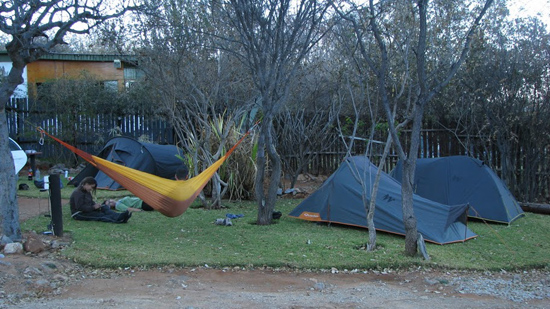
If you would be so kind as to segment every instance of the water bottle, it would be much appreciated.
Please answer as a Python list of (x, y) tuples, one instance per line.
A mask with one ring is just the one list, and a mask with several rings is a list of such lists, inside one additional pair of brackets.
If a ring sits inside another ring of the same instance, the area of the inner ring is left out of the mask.
[(44, 190), (49, 190), (49, 176), (45, 176), (44, 179)]

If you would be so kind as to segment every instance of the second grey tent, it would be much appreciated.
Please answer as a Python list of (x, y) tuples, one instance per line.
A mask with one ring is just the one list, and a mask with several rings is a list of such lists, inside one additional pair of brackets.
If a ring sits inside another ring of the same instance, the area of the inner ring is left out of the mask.
[[(367, 216), (362, 197), (362, 182), (365, 186), (366, 199), (370, 200), (377, 169), (366, 157), (348, 157), (341, 165), (323, 184), (320, 188), (300, 203), (289, 215), (298, 218), (311, 221), (336, 223), (367, 228)], [(417, 221), (417, 228), (426, 241), (441, 244), (461, 242), (478, 236), (467, 227), (467, 204), (449, 206), (415, 195), (413, 199), (413, 206)], [(374, 223), (377, 230), (396, 234), (405, 235), (402, 210), (401, 184), (386, 173), (382, 172), (376, 200)]]
[[(182, 150), (174, 145), (161, 145), (150, 143), (141, 142), (132, 138), (126, 137), (114, 137), (107, 142), (104, 147), (97, 156), (106, 160), (161, 177), (169, 179), (173, 179), (176, 172), (179, 168), (183, 167), (183, 161), (176, 156), (178, 155), (182, 156)], [(101, 171), (89, 164), (68, 184), (73, 185), (78, 185), (82, 179), (88, 176), (93, 176), (98, 182), (97, 188), (102, 189), (115, 190), (124, 189), (123, 187)]]
[[(466, 203), (470, 205), (469, 216), (495, 222), (510, 223), (525, 214), (502, 180), (498, 177), (494, 171), (481, 161), (467, 156), (452, 156), (438, 158), (423, 158), (417, 160), (415, 175), (414, 188), (415, 193), (421, 196), (437, 202), (449, 204), (459, 204)], [(401, 181), (402, 173), (402, 165), (401, 160), (391, 174), (397, 181)]]

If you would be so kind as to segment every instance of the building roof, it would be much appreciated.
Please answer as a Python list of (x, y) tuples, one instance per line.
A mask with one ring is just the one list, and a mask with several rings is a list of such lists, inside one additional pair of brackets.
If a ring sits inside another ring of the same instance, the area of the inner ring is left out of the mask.
[[(138, 59), (134, 56), (128, 55), (100, 54), (80, 54), (58, 53), (50, 53), (42, 56), (39, 60), (50, 60), (73, 61), (79, 61), (102, 62), (111, 62), (115, 60), (119, 60), (123, 62), (131, 62), (135, 63)], [(0, 50), (0, 62), (10, 61), (6, 50)]]

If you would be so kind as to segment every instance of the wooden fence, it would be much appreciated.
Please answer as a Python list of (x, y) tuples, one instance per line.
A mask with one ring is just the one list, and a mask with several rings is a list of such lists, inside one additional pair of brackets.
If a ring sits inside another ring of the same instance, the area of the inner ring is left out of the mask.
[[(9, 132), (10, 137), (14, 138), (25, 150), (36, 150), (43, 153), (41, 157), (49, 161), (68, 162), (74, 158), (73, 154), (50, 139), (46, 139), (41, 144), (41, 137), (35, 129), (40, 126), (50, 133), (89, 153), (95, 154), (99, 152), (109, 138), (120, 135), (127, 136), (160, 144), (177, 144), (173, 129), (166, 121), (143, 115), (130, 115), (122, 117), (107, 115), (97, 115), (93, 117), (80, 117), (78, 123), (67, 124), (58, 119), (44, 118), (43, 114), (30, 112), (29, 103), (26, 99), (14, 99), (6, 108)], [(420, 138), (421, 145), (419, 157), (424, 158), (441, 157), (455, 155), (468, 155), (482, 160), (500, 175), (501, 169), (500, 154), (492, 142), (486, 137), (465, 134), (460, 135), (441, 128), (441, 126), (426, 124)], [(513, 159), (516, 167), (514, 182), (508, 184), (511, 191), (520, 201), (546, 203), (550, 200), (550, 150), (547, 146), (537, 153), (536, 164), (533, 160), (520, 155), (524, 151), (519, 144)], [(336, 143), (333, 147), (316, 154), (315, 159), (310, 162), (305, 173), (329, 175), (337, 169), (348, 152), (346, 146), (341, 143)], [(367, 141), (363, 140), (356, 140), (353, 149), (349, 152), (352, 156), (366, 154)], [(376, 165), (384, 146), (383, 142), (371, 144), (370, 158)], [(386, 172), (391, 171), (399, 158), (393, 149), (383, 167)], [(402, 131), (402, 142), (406, 150), (409, 143), (407, 131)], [(385, 136), (375, 136), (378, 141), (385, 141)], [(288, 160), (292, 163), (296, 164), (297, 160)], [(342, 139), (335, 134), (335, 139)]]
[(98, 153), (109, 139), (115, 136), (126, 136), (145, 141), (160, 144), (176, 144), (175, 137), (173, 130), (166, 121), (143, 115), (128, 115), (121, 117), (110, 115), (99, 114), (92, 117), (79, 116), (78, 121), (69, 123), (58, 118), (47, 118), (42, 113), (32, 112), (27, 99), (13, 99), (6, 110), (9, 132), (9, 136), (15, 139), (24, 150), (35, 150), (42, 153), (41, 158), (47, 158), (51, 161), (58, 160), (63, 162), (72, 157), (72, 153), (50, 139), (44, 139), (35, 128), (40, 127), (47, 132), (89, 153), (94, 154)]

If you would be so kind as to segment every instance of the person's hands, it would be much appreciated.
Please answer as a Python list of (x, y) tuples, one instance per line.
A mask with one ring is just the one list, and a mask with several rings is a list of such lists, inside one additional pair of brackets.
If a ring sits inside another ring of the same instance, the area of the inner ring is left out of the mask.
[(102, 205), (97, 203), (95, 204), (94, 205), (94, 209), (100, 209)]

